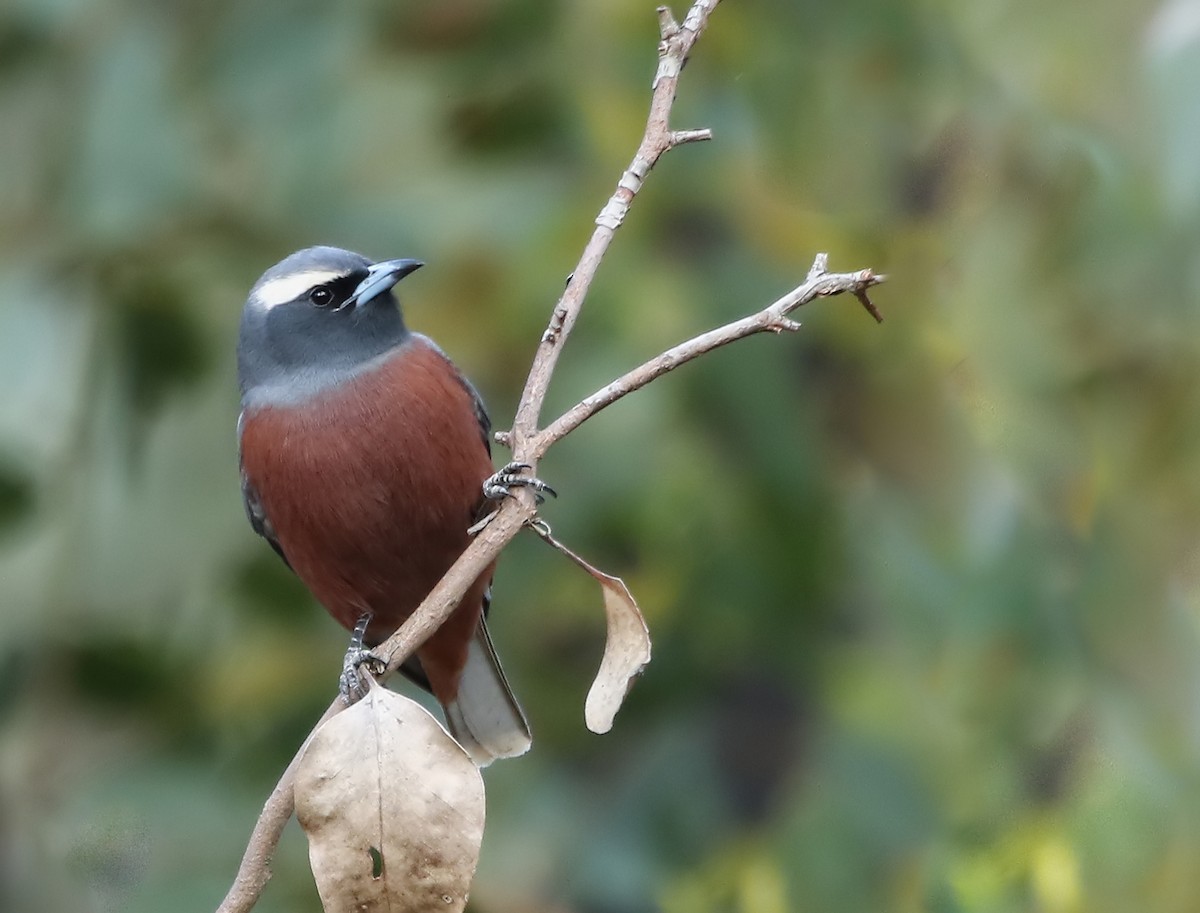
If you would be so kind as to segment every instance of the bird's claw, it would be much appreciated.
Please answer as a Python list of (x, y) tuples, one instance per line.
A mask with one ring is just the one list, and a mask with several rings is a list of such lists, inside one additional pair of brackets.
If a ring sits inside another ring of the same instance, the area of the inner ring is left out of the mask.
[(524, 487), (531, 489), (538, 504), (543, 503), (546, 496), (557, 497), (557, 492), (540, 479), (524, 474), (532, 468), (529, 463), (511, 462), (488, 478), (483, 484), (483, 494), (488, 500), (498, 501), (511, 495), (511, 488)]
[(365, 648), (363, 643), (367, 627), (372, 617), (372, 613), (365, 613), (359, 620), (352, 634), (351, 641), (343, 660), (343, 664), (339, 680), (339, 692), (346, 704), (352, 704), (365, 697), (370, 685), (368, 677), (363, 674), (364, 670), (369, 676), (380, 676), (387, 667), (386, 660)]
[(379, 676), (386, 667), (386, 662), (376, 654), (364, 649), (356, 651), (347, 651), (339, 679), (339, 692), (347, 704), (352, 704), (366, 696), (371, 683), (364, 672), (372, 676)]

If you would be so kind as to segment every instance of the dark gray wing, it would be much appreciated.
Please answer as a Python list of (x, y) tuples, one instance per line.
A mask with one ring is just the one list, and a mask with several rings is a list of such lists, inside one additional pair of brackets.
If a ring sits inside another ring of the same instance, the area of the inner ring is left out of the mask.
[[(239, 468), (241, 476), (241, 488), (244, 508), (253, 529), (258, 535), (262, 536), (290, 569), (291, 565), (277, 539), (275, 532), (256, 491), (247, 476), (239, 458)], [(239, 415), (237, 430), (239, 445), (241, 441), (244, 413)]]
[(491, 423), (484, 403), (481, 396), (473, 385), (463, 374), (445, 352), (432, 340), (425, 336), (418, 334), (413, 334), (418, 336), (422, 342), (441, 355), (454, 372), (458, 380), (471, 397), (474, 413), (479, 425), (483, 442), (489, 456), (491, 456)]
[(475, 416), (479, 424), (483, 441), (490, 457), (491, 455), (491, 422), (485, 405), (479, 393), (465, 376), (461, 372), (457, 372), (460, 381), (471, 396)]

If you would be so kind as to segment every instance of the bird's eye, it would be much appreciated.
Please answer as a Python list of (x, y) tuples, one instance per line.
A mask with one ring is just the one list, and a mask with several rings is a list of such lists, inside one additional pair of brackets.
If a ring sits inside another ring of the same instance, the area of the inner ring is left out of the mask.
[(317, 307), (326, 307), (333, 303), (334, 299), (334, 295), (331, 289), (326, 286), (318, 286), (310, 291), (309, 296), (310, 301)]

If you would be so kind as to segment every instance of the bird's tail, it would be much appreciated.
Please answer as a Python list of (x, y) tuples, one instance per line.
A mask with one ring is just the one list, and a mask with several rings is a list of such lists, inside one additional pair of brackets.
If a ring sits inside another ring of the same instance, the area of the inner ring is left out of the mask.
[(480, 768), (497, 759), (521, 755), (531, 747), (531, 735), (527, 721), (508, 684), (490, 639), (485, 620), (481, 616), (475, 635), (469, 645), (467, 661), (460, 678), (455, 698), (443, 706), (450, 732)]

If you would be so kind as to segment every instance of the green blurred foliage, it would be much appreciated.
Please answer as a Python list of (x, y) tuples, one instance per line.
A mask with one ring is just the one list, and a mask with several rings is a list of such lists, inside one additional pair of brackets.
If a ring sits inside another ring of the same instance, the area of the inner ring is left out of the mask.
[[(533, 753), (488, 771), (489, 827), (471, 909), (477, 913), (785, 913), (801, 911), (1190, 911), (1200, 883), (1200, 591), (1200, 9), (1194, 0), (1076, 3), (728, 0), (684, 73), (676, 125), (713, 127), (716, 142), (677, 149), (659, 165), (606, 260), (551, 390), (548, 416), (669, 344), (759, 307), (796, 284), (820, 249), (838, 270), (872, 266), (893, 276), (876, 297), (889, 320), (877, 328), (850, 299), (814, 303), (798, 336), (752, 339), (707, 357), (602, 414), (551, 452), (541, 472), (564, 495), (544, 512), (562, 539), (631, 584), (652, 624), (656, 657), (607, 737), (585, 732), (581, 704), (603, 644), (600, 598), (583, 575), (530, 538), (508, 550), (498, 573), (494, 633), (537, 734)], [(227, 888), (262, 800), (332, 692), (345, 638), (244, 523), (236, 474), (233, 342), (242, 300), (258, 273), (294, 248), (320, 241), (431, 264), (403, 286), (410, 324), (437, 338), (484, 391), (500, 428), (510, 420), (534, 344), (597, 213), (639, 138), (657, 39), (652, 3), (469, 0), (345, 4), (106, 0), (11, 0), (0, 13), (0, 910), (211, 910)], [(301, 835), (288, 830), (261, 911), (318, 910)]]

